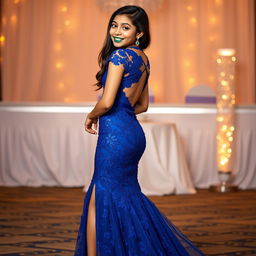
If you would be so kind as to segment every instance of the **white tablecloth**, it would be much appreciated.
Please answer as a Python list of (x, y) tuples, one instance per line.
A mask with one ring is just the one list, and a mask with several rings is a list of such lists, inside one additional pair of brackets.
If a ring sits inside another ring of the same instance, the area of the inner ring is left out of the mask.
[[(0, 108), (0, 185), (14, 186), (18, 185), (33, 186), (47, 185), (52, 186), (56, 185), (67, 186), (81, 186), (89, 184), (93, 169), (93, 159), (96, 143), (96, 137), (85, 133), (83, 129), (83, 124), (86, 113), (91, 110), (92, 106), (47, 104), (11, 104), (1, 103)], [(206, 188), (213, 184), (218, 183), (217, 168), (215, 158), (215, 124), (216, 110), (214, 106), (210, 107), (204, 106), (197, 107), (193, 106), (151, 106), (145, 116), (150, 120), (157, 122), (175, 123), (181, 142), (175, 145), (171, 136), (165, 138), (164, 131), (156, 137), (163, 142), (156, 143), (152, 132), (148, 140), (147, 150), (152, 150), (153, 156), (158, 157), (155, 153), (161, 151), (161, 162), (158, 158), (157, 166), (149, 170), (147, 157), (153, 158), (145, 152), (140, 163), (139, 180), (145, 192), (150, 193), (151, 188), (157, 195), (171, 192), (178, 193), (193, 192), (193, 187), (190, 183), (190, 175), (194, 186), (200, 188)], [(245, 106), (236, 108), (236, 143), (234, 151), (234, 176), (233, 183), (243, 189), (250, 188), (256, 188), (256, 107)], [(168, 150), (172, 151), (169, 167), (166, 160)], [(170, 180), (166, 183), (160, 183), (164, 176)], [(185, 149), (185, 153), (178, 154), (180, 147)], [(176, 158), (173, 157), (173, 146), (176, 147)], [(165, 173), (158, 181), (161, 171)], [(181, 159), (185, 155), (186, 162)], [(164, 190), (158, 187), (164, 185)], [(173, 127), (170, 134), (174, 134)], [(188, 180), (181, 180), (185, 176)], [(187, 183), (186, 189), (182, 186)], [(175, 171), (174, 164), (177, 160)], [(187, 171), (186, 163), (187, 163), (189, 171)], [(143, 125), (144, 130), (148, 128)], [(164, 146), (159, 148), (159, 144)], [(158, 167), (163, 164), (163, 168)]]
[(149, 195), (150, 194), (158, 195), (174, 193), (178, 194), (189, 193), (195, 193), (195, 191), (187, 164), (184, 150), (182, 146), (176, 129), (176, 125), (166, 122), (140, 122), (146, 135), (146, 148), (139, 164), (139, 182), (144, 193)]
[[(0, 137), (1, 143), (1, 162), (0, 185), (13, 186), (21, 185), (26, 186), (39, 186), (43, 185), (56, 186), (78, 186), (85, 185), (85, 190), (87, 190), (93, 171), (94, 156), (97, 140), (97, 136), (88, 134), (83, 130), (84, 114), (50, 113), (8, 112), (1, 111)], [(159, 122), (141, 122), (145, 132), (147, 143), (146, 149), (140, 162), (138, 178), (143, 192), (148, 195), (158, 195), (174, 193), (178, 194), (187, 193), (195, 193), (195, 191), (186, 162), (185, 155), (180, 143), (176, 129), (175, 124)]]

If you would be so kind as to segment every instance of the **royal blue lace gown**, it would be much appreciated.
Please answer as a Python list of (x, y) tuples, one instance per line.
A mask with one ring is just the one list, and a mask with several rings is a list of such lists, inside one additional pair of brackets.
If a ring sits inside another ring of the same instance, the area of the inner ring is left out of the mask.
[[(127, 48), (121, 48), (114, 50), (108, 60), (116, 65), (124, 65), (124, 75), (117, 93), (113, 107), (106, 113), (99, 117), (99, 124), (98, 137), (95, 156), (95, 162), (94, 173), (89, 187), (85, 197), (81, 220), (76, 243), (75, 256), (87, 255), (86, 230), (87, 217), (90, 197), (95, 184), (96, 229), (96, 243), (97, 255), (102, 256), (139, 256), (202, 255), (204, 254), (192, 244), (156, 207), (151, 200), (146, 197), (142, 192), (137, 179), (138, 169), (138, 163), (145, 149), (146, 143), (144, 132), (134, 113), (135, 106), (133, 107), (128, 98), (124, 89), (133, 87), (137, 85), (140, 79), (144, 76), (145, 86), (149, 75), (149, 61), (145, 62), (138, 52), (140, 51), (138, 47), (131, 47)], [(105, 85), (107, 74), (107, 69), (103, 77), (103, 88)]]

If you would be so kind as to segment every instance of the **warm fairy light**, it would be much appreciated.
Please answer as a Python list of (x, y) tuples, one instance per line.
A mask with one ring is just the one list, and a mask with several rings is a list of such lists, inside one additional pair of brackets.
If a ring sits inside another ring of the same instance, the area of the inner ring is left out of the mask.
[(223, 116), (219, 116), (215, 119), (219, 122), (223, 122), (224, 119)]
[(195, 17), (191, 17), (190, 20), (189, 20), (191, 24), (196, 24), (197, 23), (197, 19)]
[(57, 61), (55, 65), (56, 68), (58, 69), (62, 69), (63, 67), (63, 62), (61, 61)]
[(226, 131), (227, 129), (227, 125), (224, 125), (221, 127), (222, 131)]
[(217, 23), (217, 17), (213, 16), (212, 16), (210, 17), (209, 18), (209, 23), (213, 25)]
[(64, 24), (66, 25), (64, 26), (68, 26), (67, 27), (71, 25), (71, 21), (67, 19), (68, 20), (65, 20)]
[(189, 85), (190, 84), (194, 84), (195, 82), (195, 78), (193, 77), (189, 77), (188, 80)]
[(193, 49), (195, 48), (195, 44), (191, 42), (190, 44), (189, 42), (188, 46), (187, 44), (188, 48)]
[(11, 24), (15, 25), (17, 22), (17, 16), (16, 15), (12, 15), (10, 18), (10, 20)]
[(221, 96), (221, 97), (223, 100), (227, 100), (228, 99), (228, 95), (224, 94), (222, 95)]
[(192, 6), (189, 5), (185, 8), (189, 11), (192, 11), (193, 7), (192, 9)]
[(184, 67), (190, 67), (191, 65), (191, 61), (187, 59), (185, 60), (184, 61)]
[(221, 148), (226, 148), (227, 146), (225, 143), (221, 145), (223, 147)]
[(209, 36), (208, 40), (209, 38), (209, 42), (210, 40), (212, 42), (216, 40), (216, 36)]
[(61, 12), (67, 12), (68, 8), (67, 6), (62, 6), (61, 8)]
[(232, 81), (234, 79), (234, 75), (229, 75), (229, 77)]
[(221, 56), (233, 56), (235, 54), (235, 50), (233, 49), (225, 48), (227, 49), (218, 49), (218, 54)]
[(227, 163), (228, 159), (226, 158), (225, 158), (221, 160), (220, 163), (221, 165), (225, 165)]
[(20, 0), (14, 0), (14, 2), (13, 0), (14, 4), (19, 4), (20, 2)]
[(217, 5), (221, 5), (222, 4), (222, 0), (215, 0), (215, 4)]
[[(0, 35), (0, 45), (3, 47), (5, 43), (5, 41), (6, 39), (4, 35)], [(2, 57), (1, 59), (1, 63), (3, 61)]]
[(69, 97), (65, 97), (64, 100), (66, 102), (74, 102), (77, 100), (75, 98)]
[(64, 82), (59, 82), (58, 85), (58, 89), (62, 90), (62, 88), (63, 90), (65, 86)]
[(223, 77), (225, 77), (225, 72), (220, 72), (220, 76)]
[(228, 81), (224, 80), (220, 80), (222, 81), (220, 82), (222, 86), (227, 86), (228, 85)]
[(221, 62), (222, 62), (220, 58), (216, 58), (218, 59), (216, 60), (219, 65)]
[(231, 133), (230, 131), (226, 133), (226, 136), (230, 137), (232, 135), (232, 131)]
[(5, 36), (4, 35), (0, 35), (0, 43), (3, 44), (4, 44), (5, 40)]
[(236, 61), (236, 57), (234, 56), (232, 56), (232, 61), (235, 62)]

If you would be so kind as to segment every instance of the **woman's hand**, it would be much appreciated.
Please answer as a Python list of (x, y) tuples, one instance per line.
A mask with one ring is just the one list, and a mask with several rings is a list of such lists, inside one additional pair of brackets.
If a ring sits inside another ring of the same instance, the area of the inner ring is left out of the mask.
[(91, 118), (90, 116), (90, 112), (87, 116), (84, 124), (85, 130), (86, 131), (89, 133), (97, 135), (95, 134), (97, 134), (98, 122), (98, 117), (96, 118)]

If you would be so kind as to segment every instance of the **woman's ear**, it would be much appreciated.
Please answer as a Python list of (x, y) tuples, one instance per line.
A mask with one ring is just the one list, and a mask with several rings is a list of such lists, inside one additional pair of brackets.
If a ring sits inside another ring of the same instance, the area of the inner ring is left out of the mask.
[(138, 38), (138, 39), (142, 37), (144, 34), (143, 32), (140, 32), (136, 34), (136, 38)]

